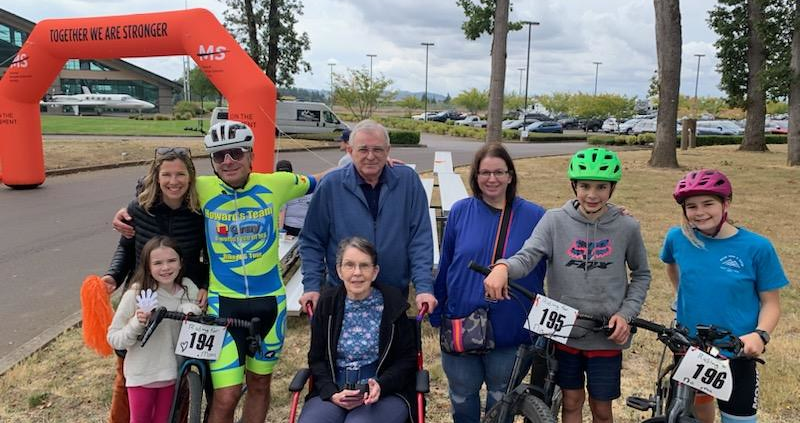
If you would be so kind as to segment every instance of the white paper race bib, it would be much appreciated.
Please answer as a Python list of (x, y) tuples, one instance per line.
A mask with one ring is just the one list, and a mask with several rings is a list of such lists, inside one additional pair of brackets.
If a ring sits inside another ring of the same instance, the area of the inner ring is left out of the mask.
[(194, 322), (184, 321), (182, 325), (175, 351), (175, 354), (186, 357), (207, 360), (217, 360), (223, 343), (226, 331), (226, 327), (218, 326), (206, 325)]
[(527, 319), (524, 327), (529, 330), (544, 336), (565, 345), (578, 315), (578, 310), (542, 295), (537, 295)]
[(673, 377), (673, 379), (707, 394), (724, 401), (728, 401), (731, 395), (733, 384), (731, 373), (729, 360), (716, 358), (692, 346), (681, 361)]

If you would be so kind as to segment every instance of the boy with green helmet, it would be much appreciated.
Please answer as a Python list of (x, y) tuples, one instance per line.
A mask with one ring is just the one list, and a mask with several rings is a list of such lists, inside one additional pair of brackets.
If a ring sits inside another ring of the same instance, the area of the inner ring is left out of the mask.
[(563, 391), (563, 423), (577, 423), (581, 421), (581, 413), (587, 390), (594, 421), (612, 421), (612, 401), (620, 396), (622, 350), (630, 346), (630, 320), (638, 315), (644, 302), (651, 278), (646, 251), (638, 222), (608, 201), (621, 175), (622, 165), (616, 153), (602, 148), (590, 148), (576, 152), (569, 162), (568, 174), (575, 196), (559, 208), (548, 210), (520, 251), (508, 259), (500, 259), (484, 282), (487, 297), (497, 300), (508, 299), (508, 279), (519, 279), (529, 273), (541, 260), (546, 259), (548, 263), (546, 293), (548, 298), (576, 309), (581, 313), (608, 317), (613, 333), (609, 336), (574, 326), (565, 344), (556, 344), (556, 354), (559, 364), (556, 381)]

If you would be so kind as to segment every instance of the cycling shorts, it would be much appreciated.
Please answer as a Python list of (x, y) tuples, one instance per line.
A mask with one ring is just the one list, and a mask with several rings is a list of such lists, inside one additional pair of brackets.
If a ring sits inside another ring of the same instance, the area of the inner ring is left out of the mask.
[(257, 351), (251, 352), (248, 329), (236, 328), (228, 328), (218, 359), (210, 364), (212, 382), (215, 389), (238, 385), (244, 382), (245, 370), (260, 375), (267, 375), (271, 373), (280, 356), (284, 341), (286, 325), (286, 299), (284, 295), (276, 296), (252, 297), (243, 299), (222, 297), (212, 291), (208, 294), (208, 313), (212, 315), (249, 320), (257, 316), (261, 321), (256, 331), (262, 339)]
[(555, 353), (558, 364), (558, 369), (556, 375), (556, 382), (562, 389), (577, 390), (583, 390), (585, 386), (591, 398), (598, 401), (611, 401), (621, 396), (620, 388), (621, 380), (622, 350), (581, 350), (558, 344)]
[[(739, 417), (746, 417), (755, 416), (758, 408), (759, 376), (756, 366), (756, 361), (748, 359), (731, 359), (730, 363), (733, 388), (729, 401), (716, 400), (721, 413)], [(696, 403), (703, 403), (707, 401), (706, 398), (712, 398), (705, 393), (697, 393), (696, 398)]]

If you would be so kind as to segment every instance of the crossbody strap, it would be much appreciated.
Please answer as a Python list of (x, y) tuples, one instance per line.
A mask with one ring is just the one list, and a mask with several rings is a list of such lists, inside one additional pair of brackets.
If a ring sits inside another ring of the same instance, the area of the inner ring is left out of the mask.
[(505, 250), (508, 238), (510, 225), (513, 213), (511, 206), (512, 201), (507, 202), (504, 208), (501, 212), (501, 216), (499, 221), (494, 248), (492, 255), (492, 264), (496, 263), (496, 261), (502, 258)]

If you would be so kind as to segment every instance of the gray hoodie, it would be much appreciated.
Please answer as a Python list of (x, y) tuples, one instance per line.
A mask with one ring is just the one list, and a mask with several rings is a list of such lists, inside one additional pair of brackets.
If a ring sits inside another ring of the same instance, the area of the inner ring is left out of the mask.
[[(608, 317), (617, 313), (629, 320), (638, 315), (644, 302), (651, 278), (646, 251), (639, 224), (634, 218), (622, 215), (619, 208), (608, 203), (608, 210), (596, 221), (589, 220), (578, 211), (576, 199), (572, 199), (558, 209), (548, 210), (520, 251), (510, 258), (498, 262), (507, 264), (509, 279), (518, 279), (526, 275), (543, 259), (547, 259), (547, 277), (546, 296), (577, 309), (580, 313)], [(604, 334), (583, 330), (579, 326), (592, 327), (594, 323), (578, 320), (569, 340), (567, 345), (584, 350), (606, 350), (626, 348), (631, 344), (619, 345), (607, 339)], [(630, 271), (630, 282), (627, 273), (626, 264)]]

